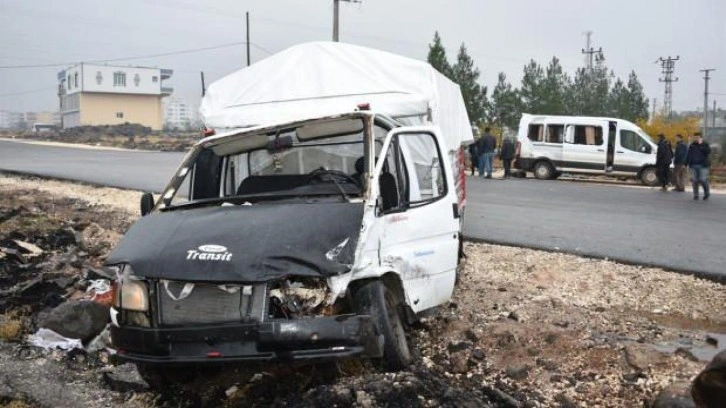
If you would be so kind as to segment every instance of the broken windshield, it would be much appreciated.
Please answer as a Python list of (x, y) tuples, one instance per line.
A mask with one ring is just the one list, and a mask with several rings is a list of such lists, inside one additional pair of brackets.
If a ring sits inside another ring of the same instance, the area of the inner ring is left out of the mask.
[[(296, 127), (255, 135), (247, 135), (243, 138), (237, 137), (201, 150), (197, 155), (188, 171), (178, 173), (184, 180), (177, 190), (167, 191), (164, 196), (167, 207), (191, 201), (201, 204), (224, 203), (240, 204), (285, 198), (317, 196), (334, 196), (341, 200), (348, 201), (362, 198), (365, 188), (364, 172), (365, 166), (365, 131), (363, 119), (348, 119), (309, 123)], [(384, 129), (375, 129), (375, 136), (386, 134)], [(380, 150), (381, 141), (376, 139), (376, 152)]]

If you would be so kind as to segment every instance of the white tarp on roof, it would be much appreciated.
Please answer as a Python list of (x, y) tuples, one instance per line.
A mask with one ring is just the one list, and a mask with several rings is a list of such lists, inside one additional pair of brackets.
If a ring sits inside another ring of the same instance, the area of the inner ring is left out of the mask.
[(328, 42), (313, 42), (294, 46), (212, 83), (202, 101), (200, 112), (206, 126), (220, 130), (226, 130), (301, 120), (354, 111), (359, 103), (369, 103), (372, 111), (386, 114), (409, 124), (420, 124), (430, 122), (440, 127), (449, 149), (472, 139), (472, 132), (465, 106), (458, 86), (433, 68), (428, 63), (369, 48), (349, 44)]

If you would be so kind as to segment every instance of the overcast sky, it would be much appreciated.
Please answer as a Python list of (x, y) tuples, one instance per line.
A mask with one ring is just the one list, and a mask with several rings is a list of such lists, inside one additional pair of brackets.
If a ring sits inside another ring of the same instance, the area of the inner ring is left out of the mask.
[[(531, 57), (544, 65), (553, 56), (557, 56), (569, 74), (584, 63), (585, 31), (592, 30), (592, 46), (603, 48), (608, 66), (625, 79), (631, 70), (635, 70), (645, 87), (646, 95), (662, 104), (664, 94), (657, 57), (680, 56), (675, 75), (681, 79), (673, 85), (673, 106), (675, 110), (700, 109), (703, 104), (703, 68), (717, 68), (712, 74), (711, 89), (720, 107), (726, 107), (726, 0), (550, 0), (363, 0), (359, 3), (341, 3), (341, 41), (372, 47), (419, 59), (425, 59), (434, 31), (439, 30), (451, 62), (455, 59), (459, 45), (464, 42), (482, 74), (481, 81), (492, 90), (500, 70), (518, 87), (523, 66)], [(62, 64), (54, 67), (13, 69), (0, 69), (0, 109), (15, 111), (57, 110), (56, 75), (69, 62), (125, 58), (215, 46), (245, 40), (245, 11), (250, 13), (252, 63), (297, 43), (332, 39), (332, 0), (118, 0), (0, 0), (0, 66)], [(246, 65), (245, 45), (237, 45), (208, 51), (122, 61), (115, 64), (170, 68), (175, 71), (172, 81), (177, 95), (196, 106), (201, 95), (199, 72), (204, 71), (209, 82)]]

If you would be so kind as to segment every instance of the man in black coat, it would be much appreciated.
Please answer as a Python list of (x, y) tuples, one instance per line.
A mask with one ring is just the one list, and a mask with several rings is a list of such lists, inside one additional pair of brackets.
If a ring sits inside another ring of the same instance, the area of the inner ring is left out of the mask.
[(681, 192), (685, 191), (686, 177), (686, 161), (688, 146), (684, 143), (684, 139), (682, 135), (678, 133), (673, 163), (674, 163), (674, 167), (675, 191)]
[(694, 196), (694, 200), (698, 200), (699, 196), (699, 184), (703, 186), (704, 195), (702, 200), (708, 200), (710, 196), (710, 191), (708, 179), (709, 175), (710, 160), (709, 156), (711, 152), (710, 147), (703, 139), (700, 133), (696, 133), (693, 141), (689, 147), (686, 159), (686, 165), (690, 168), (693, 191)]
[(511, 164), (515, 154), (515, 148), (514, 144), (510, 138), (505, 138), (502, 143), (500, 151), (500, 157), (502, 161), (504, 169), (504, 177), (508, 179), (511, 175)]
[(658, 134), (658, 145), (656, 159), (656, 163), (657, 175), (663, 191), (667, 190), (667, 186), (669, 183), (670, 166), (672, 162), (673, 154), (670, 143), (665, 138), (663, 134)]
[(477, 146), (477, 142), (475, 141), (470, 144), (469, 143), (468, 149), (470, 160), (471, 172), (472, 176), (476, 176), (476, 169), (478, 166), (479, 160), (479, 156)]

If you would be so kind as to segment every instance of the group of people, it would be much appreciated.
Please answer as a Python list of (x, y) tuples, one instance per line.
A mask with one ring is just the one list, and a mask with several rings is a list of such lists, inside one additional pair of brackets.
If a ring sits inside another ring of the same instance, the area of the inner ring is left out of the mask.
[[(486, 178), (492, 178), (493, 168), (493, 162), (497, 146), (496, 138), (491, 133), (491, 128), (485, 127), (483, 136), (478, 139), (473, 143), (469, 145), (469, 151), (471, 162), (471, 169), (472, 175), (476, 174), (475, 170), (478, 169), (479, 176)], [(504, 138), (500, 149), (499, 156), (502, 161), (504, 170), (504, 177), (508, 179), (511, 175), (511, 165), (515, 155), (515, 149), (514, 144), (510, 138)]]
[(675, 184), (674, 191), (685, 192), (686, 176), (686, 168), (690, 169), (694, 200), (699, 200), (699, 187), (703, 187), (703, 200), (708, 200), (710, 196), (709, 179), (710, 155), (711, 151), (709, 146), (700, 133), (695, 133), (691, 145), (687, 146), (682, 135), (678, 133), (676, 146), (674, 151), (670, 143), (663, 134), (658, 134), (658, 145), (656, 161), (657, 175), (663, 191), (667, 191), (670, 180), (670, 165), (674, 164), (674, 180)]

